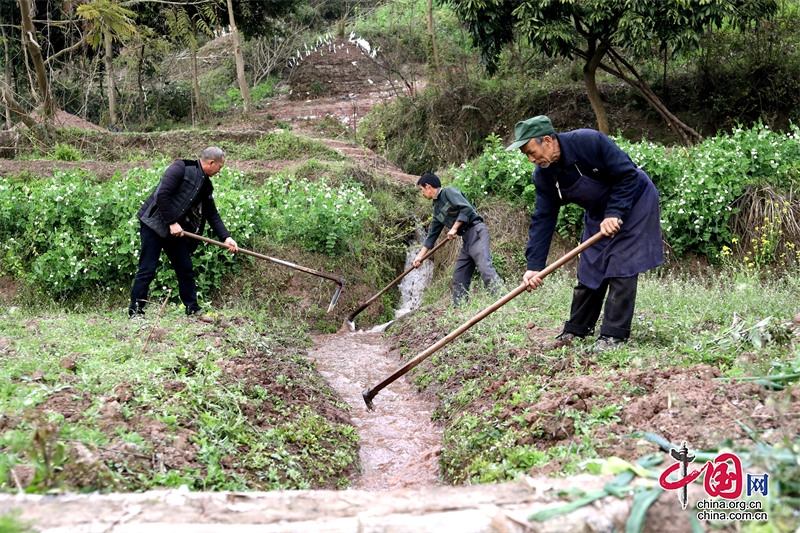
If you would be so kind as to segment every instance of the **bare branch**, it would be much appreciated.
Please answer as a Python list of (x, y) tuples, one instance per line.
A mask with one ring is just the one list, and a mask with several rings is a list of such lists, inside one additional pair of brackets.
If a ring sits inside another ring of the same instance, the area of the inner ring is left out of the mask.
[(78, 42), (71, 46), (67, 48), (63, 49), (57, 53), (49, 57), (43, 62), (47, 65), (51, 62), (54, 61), (61, 56), (71, 52), (79, 48), (83, 45), (85, 41), (85, 37), (83, 35)]

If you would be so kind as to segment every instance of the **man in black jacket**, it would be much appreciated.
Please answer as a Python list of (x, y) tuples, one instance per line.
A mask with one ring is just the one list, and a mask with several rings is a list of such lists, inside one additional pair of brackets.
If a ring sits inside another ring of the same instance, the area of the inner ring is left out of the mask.
[(221, 219), (212, 196), (213, 188), (210, 178), (220, 171), (225, 162), (225, 154), (219, 147), (209, 147), (202, 151), (199, 160), (179, 160), (169, 166), (155, 190), (147, 199), (136, 216), (140, 220), (141, 252), (137, 273), (131, 291), (129, 316), (143, 315), (150, 284), (154, 278), (162, 249), (166, 253), (178, 278), (179, 295), (188, 316), (202, 311), (198, 303), (191, 254), (197, 248), (197, 241), (190, 242), (184, 235), (184, 230), (201, 235), (206, 219), (219, 239), (224, 241), (231, 253), (238, 253), (238, 248)]

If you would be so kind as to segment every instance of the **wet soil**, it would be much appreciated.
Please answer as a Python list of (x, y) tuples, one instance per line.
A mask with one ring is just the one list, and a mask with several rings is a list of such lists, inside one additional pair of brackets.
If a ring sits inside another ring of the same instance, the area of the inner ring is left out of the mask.
[(317, 363), (320, 373), (351, 407), (350, 417), (360, 437), (359, 461), (361, 466), (361, 476), (355, 480), (353, 488), (372, 491), (425, 486), (439, 483), (438, 456), (440, 452), (442, 432), (430, 419), (434, 406), (414, 392), (413, 388), (402, 378), (387, 387), (374, 399), (375, 409), (368, 412), (361, 392), (380, 382), (397, 369), (401, 363), (388, 355), (388, 350), (380, 333), (345, 332), (332, 335), (314, 336), (315, 345), (309, 352), (309, 357)]

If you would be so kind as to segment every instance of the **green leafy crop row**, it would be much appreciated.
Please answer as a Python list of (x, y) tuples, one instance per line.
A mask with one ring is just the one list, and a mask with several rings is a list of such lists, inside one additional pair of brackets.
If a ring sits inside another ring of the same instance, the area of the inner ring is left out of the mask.
[[(633, 143), (621, 138), (615, 138), (615, 142), (649, 175), (660, 191), (662, 226), (665, 238), (675, 252), (679, 255), (690, 249), (714, 256), (732, 239), (729, 222), (734, 209), (733, 203), (749, 186), (768, 185), (787, 191), (796, 181), (800, 168), (800, 128), (794, 125), (788, 133), (775, 132), (760, 124), (749, 129), (737, 128), (732, 133), (719, 135), (691, 148), (675, 148), (648, 141)], [(499, 136), (490, 135), (484, 153), (470, 163), (452, 169), (453, 184), (475, 199), (487, 194), (498, 195), (532, 210), (535, 203), (535, 191), (531, 181), (532, 166), (520, 152), (506, 152)], [(562, 210), (559, 229), (580, 228), (580, 217), (571, 206)]]
[[(139, 227), (135, 214), (164, 173), (166, 162), (148, 169), (136, 168), (123, 177), (118, 175), (108, 182), (100, 182), (91, 174), (79, 170), (57, 171), (51, 179), (26, 183), (4, 177), (0, 179), (0, 263), (3, 270), (28, 281), (53, 296), (64, 296), (97, 287), (107, 291), (127, 289), (136, 271), (140, 246)], [(254, 187), (245, 181), (241, 172), (225, 167), (214, 179), (216, 204), (226, 225), (240, 245), (245, 247), (256, 234), (274, 236), (278, 241), (289, 240), (303, 248), (333, 255), (343, 250), (348, 239), (359, 231), (364, 220), (373, 216), (375, 211), (357, 184), (349, 183), (333, 188), (323, 181), (317, 183), (285, 176), (273, 177), (261, 187)], [(195, 268), (198, 273), (198, 288), (201, 294), (220, 285), (224, 276), (235, 271), (242, 262), (218, 247), (201, 245), (195, 255)], [(156, 291), (177, 285), (165, 259), (154, 284)]]

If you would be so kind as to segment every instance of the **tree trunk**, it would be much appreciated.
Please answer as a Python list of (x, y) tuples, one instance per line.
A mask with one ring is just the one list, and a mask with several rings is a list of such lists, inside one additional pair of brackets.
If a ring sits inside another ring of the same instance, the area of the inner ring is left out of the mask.
[(607, 50), (603, 45), (597, 46), (591, 44), (589, 48), (588, 60), (584, 66), (583, 70), (584, 76), (584, 81), (588, 97), (596, 116), (599, 131), (608, 135), (610, 131), (608, 123), (606, 110), (596, 84), (596, 72)]
[[(199, 117), (202, 115), (202, 108), (197, 61), (197, 49), (196, 44), (192, 44), (190, 47), (191, 51), (192, 71), (192, 80), (195, 99), (195, 115)], [(192, 21), (193, 42), (196, 43), (196, 24), (194, 18)], [(238, 68), (238, 62), (237, 64), (237, 70)]]
[(244, 104), (244, 112), (248, 113), (251, 105), (250, 94), (247, 85), (245, 77), (243, 56), (242, 55), (238, 31), (235, 22), (232, 3), (232, 0), (227, 0), (228, 11), (233, 41), (233, 45), (237, 71), (237, 78)]
[[(9, 45), (8, 41), (6, 37), (5, 27), (3, 24), (0, 29), (4, 46), (4, 76), (5, 88), (10, 88), (12, 85), (12, 73)], [(6, 128), (10, 130), (14, 126), (11, 117), (11, 110), (7, 105), (5, 110)]]
[(145, 114), (145, 105), (144, 92), (142, 82), (142, 75), (145, 47), (146, 46), (143, 42), (141, 49), (137, 65), (137, 86), (138, 94), (139, 112), (140, 124), (144, 124), (146, 119)]
[(53, 103), (50, 95), (49, 86), (44, 61), (41, 53), (41, 49), (35, 38), (36, 32), (32, 22), (30, 0), (18, 0), (21, 15), (23, 34), (23, 40), (30, 55), (36, 74), (37, 82), (43, 106), (44, 114), (46, 119), (50, 120), (54, 113)]
[[(693, 144), (692, 138), (701, 142), (705, 139), (695, 130), (681, 121), (673, 114), (667, 108), (633, 66), (629, 63), (614, 50), (610, 49), (609, 57), (615, 66), (616, 70), (601, 64), (599, 67), (635, 88), (662, 117), (678, 138), (682, 145), (689, 146)], [(634, 78), (624, 74), (622, 67), (632, 74)]]
[(0, 92), (0, 96), (6, 108), (7, 112), (10, 111), (18, 115), (23, 123), (32, 130), (37, 126), (37, 122), (29, 115), (25, 111), (16, 101), (10, 91), (7, 87), (3, 87)]
[(118, 119), (116, 109), (116, 99), (115, 84), (112, 59), (113, 55), (113, 48), (110, 34), (107, 33), (104, 35), (105, 51), (104, 59), (105, 63), (105, 70), (107, 75), (107, 79), (109, 110), (109, 120), (112, 125), (116, 125)]
[(437, 44), (434, 30), (433, 9), (433, 0), (428, 0), (427, 5), (427, 27), (432, 49), (432, 55), (434, 71), (437, 75), (440, 71), (440, 67)]

